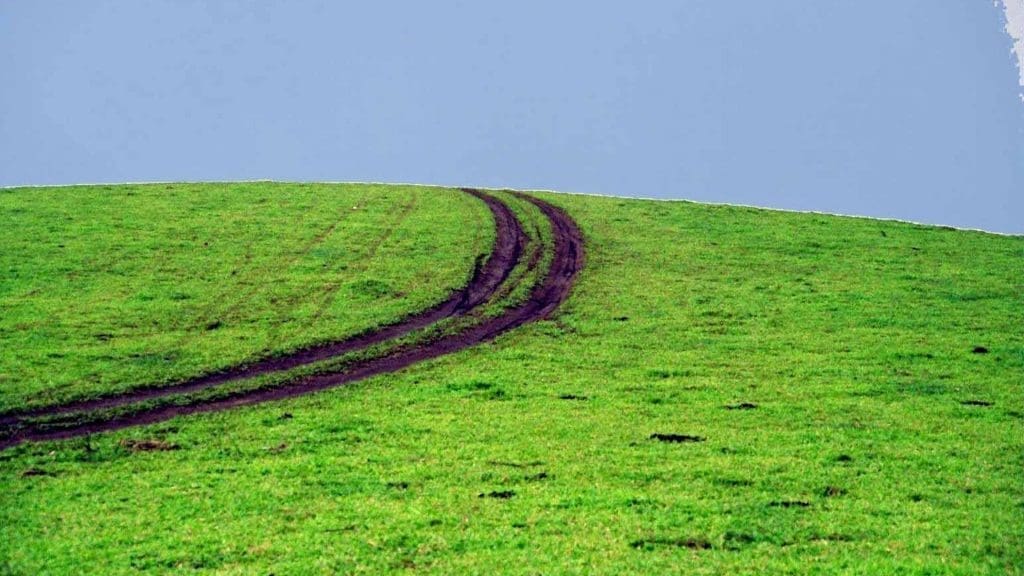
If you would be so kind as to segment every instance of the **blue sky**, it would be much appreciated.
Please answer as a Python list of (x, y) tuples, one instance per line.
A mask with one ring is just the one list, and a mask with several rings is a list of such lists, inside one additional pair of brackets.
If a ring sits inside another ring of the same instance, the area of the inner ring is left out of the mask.
[(273, 179), (413, 182), (545, 189), (646, 197), (679, 198), (898, 218), (1024, 234), (1024, 103), (1003, 7), (984, 1), (865, 0), (857, 2), (757, 1), (561, 2), (478, 3), (469, 1), (336, 3), (291, 0), (287, 2), (62, 2), (38, 0), (0, 4), (0, 78), (0, 185), (169, 180)]

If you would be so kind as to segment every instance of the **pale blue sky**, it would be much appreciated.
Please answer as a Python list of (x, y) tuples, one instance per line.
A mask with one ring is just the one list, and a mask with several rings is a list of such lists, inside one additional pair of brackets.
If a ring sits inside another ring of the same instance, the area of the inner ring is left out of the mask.
[(583, 2), (311, 2), (65, 1), (0, 2), (0, 185), (167, 180), (250, 179), (380, 181), (515, 187), (726, 202), (869, 215), (1024, 233), (1024, 104), (1001, 8), (986, 0), (745, 1)]

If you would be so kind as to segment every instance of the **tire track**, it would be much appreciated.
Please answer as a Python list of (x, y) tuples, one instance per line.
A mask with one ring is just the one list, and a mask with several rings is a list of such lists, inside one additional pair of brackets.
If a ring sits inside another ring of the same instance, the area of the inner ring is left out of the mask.
[[(212, 322), (227, 322), (254, 299), (268, 292), (267, 286), (272, 283), (267, 280), (265, 271), (254, 269), (248, 275), (252, 280), (236, 299), (218, 312), (199, 314), (191, 331), (186, 333), (177, 345), (179, 348), (202, 337), (204, 333), (199, 329)], [(294, 252), (285, 257), (282, 265), (275, 266), (278, 278), (319, 247), (323, 245), (348, 215), (349, 210), (339, 210), (337, 218), (328, 226)], [(279, 333), (281, 325), (287, 323), (284, 319), (294, 310), (301, 298), (293, 294), (284, 294), (280, 300), (270, 300), (279, 305), (272, 311), (275, 315), (267, 338), (272, 341)], [(372, 257), (380, 243), (385, 241), (414, 208), (419, 199), (419, 192), (415, 191), (411, 199), (403, 205), (394, 222), (386, 224), (381, 235), (362, 258)], [(333, 285), (331, 292), (323, 296), (328, 299), (341, 285)], [(366, 202), (364, 195), (362, 200), (357, 200), (357, 205)], [(263, 350), (256, 354), (267, 354), (270, 350)], [(247, 255), (252, 255), (250, 245)]]
[(219, 398), (199, 400), (191, 404), (158, 406), (97, 421), (51, 425), (24, 420), (32, 416), (46, 416), (114, 407), (171, 394), (202, 390), (223, 382), (270, 373), (333, 357), (356, 349), (351, 342), (366, 342), (365, 346), (388, 340), (448, 317), (464, 314), (490, 299), (514, 269), (521, 256), (525, 235), (520, 224), (508, 206), (493, 196), (474, 189), (464, 188), (466, 192), (484, 201), (492, 210), (498, 232), (494, 250), (484, 266), (477, 264), (471, 283), (443, 303), (400, 324), (342, 342), (314, 348), (281, 358), (271, 359), (170, 387), (138, 390), (130, 393), (42, 409), (0, 419), (0, 449), (29, 441), (63, 439), (158, 422), (184, 415), (222, 410), (303, 395), (391, 372), (490, 340), (520, 325), (545, 318), (567, 298), (584, 261), (582, 234), (573, 220), (562, 210), (542, 200), (520, 193), (514, 194), (538, 207), (551, 224), (553, 234), (552, 259), (548, 271), (533, 287), (528, 299), (498, 315), (432, 341), (400, 347), (380, 357), (356, 361), (340, 372), (314, 375), (270, 388), (242, 391)]
[[(394, 234), (395, 230), (401, 226), (418, 203), (420, 195), (418, 190), (411, 201), (402, 206), (395, 220), (387, 224), (377, 238), (351, 269), (357, 271), (366, 271), (382, 245), (386, 244)], [(314, 311), (307, 321), (309, 326), (319, 322), (324, 314), (333, 303), (339, 290), (344, 285), (340, 280), (327, 283), (314, 291), (309, 298), (310, 302), (319, 301), (315, 305)], [(272, 341), (283, 333), (294, 332), (295, 327), (291, 326), (285, 327), (289, 322), (288, 318), (300, 304), (301, 298), (293, 295), (287, 302), (289, 307), (278, 310), (275, 318), (268, 333), (268, 340)]]
[[(396, 228), (400, 227), (414, 208), (419, 198), (419, 192), (412, 202), (403, 207), (396, 221), (387, 226), (378, 239), (362, 257), (355, 269), (361, 271), (365, 271), (376, 256), (382, 245), (386, 244), (394, 234)], [(342, 287), (342, 282), (336, 281), (326, 285), (320, 292), (320, 301), (310, 318), (309, 322), (313, 323), (318, 322), (334, 302), (338, 291)]]
[(437, 305), (375, 331), (358, 334), (346, 339), (305, 348), (289, 354), (270, 358), (186, 380), (175, 384), (137, 387), (124, 392), (21, 411), (10, 411), (0, 416), (0, 428), (13, 426), (25, 418), (54, 415), (111, 408), (172, 395), (199, 391), (226, 383), (287, 370), (362, 349), (398, 337), (446, 318), (461, 316), (491, 298), (519, 262), (526, 236), (511, 210), (504, 204), (489, 195), (471, 192), (488, 206), (495, 220), (496, 236), (495, 243), (485, 264), (481, 267), (479, 258), (468, 284)]
[[(240, 289), (236, 291), (232, 300), (218, 300), (204, 307), (185, 327), (185, 331), (177, 340), (173, 346), (174, 349), (179, 349), (192, 343), (203, 336), (202, 327), (212, 322), (219, 322), (231, 317), (260, 294), (266, 291), (268, 284), (265, 270), (247, 268), (252, 262), (252, 247), (251, 242), (246, 248), (246, 253), (241, 264), (232, 273), (244, 270), (242, 276), (235, 280)], [(280, 264), (274, 267), (278, 270), (286, 270), (294, 265), (331, 236), (347, 215), (347, 211), (339, 210), (337, 217), (310, 239), (302, 243), (295, 252), (282, 255)]]

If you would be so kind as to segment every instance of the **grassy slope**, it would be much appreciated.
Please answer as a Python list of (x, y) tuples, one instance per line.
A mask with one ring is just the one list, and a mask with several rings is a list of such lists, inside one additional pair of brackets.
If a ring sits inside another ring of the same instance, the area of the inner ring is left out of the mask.
[(454, 288), (467, 282), (475, 253), (485, 252), (493, 240), (489, 211), (480, 202), (454, 190), (354, 185), (291, 185), (260, 183), (57, 188), (0, 190), (0, 246), (0, 310), (0, 347), (17, 353), (0, 354), (0, 409), (27, 404), (42, 404), (135, 385), (179, 379), (247, 360), (349, 335), (401, 317), (441, 300)]
[[(0, 454), (0, 556), (13, 573), (74, 572), (85, 563), (100, 572), (321, 573), (399, 569), (438, 571), (723, 573), (799, 572), (1014, 573), (1024, 564), (1024, 273), (1024, 240), (874, 221), (698, 205), (545, 195), (577, 218), (588, 238), (588, 261), (575, 294), (555, 319), (518, 330), (499, 341), (355, 386), (304, 398), (66, 443), (22, 446)], [(182, 446), (175, 452), (132, 453), (117, 444), (121, 438), (162, 438)], [(653, 432), (705, 436), (701, 443), (667, 444), (648, 439)], [(726, 409), (743, 401), (758, 405), (750, 410)], [(485, 496), (502, 490), (516, 493), (507, 499)], [(31, 468), (51, 475), (23, 476)], [(963, 405), (975, 399), (992, 406)]]
[[(523, 247), (523, 256), (508, 276), (505, 286), (498, 290), (488, 302), (466, 315), (443, 320), (427, 328), (414, 331), (402, 337), (319, 362), (306, 365), (293, 369), (221, 384), (209, 389), (190, 393), (176, 394), (144, 402), (90, 412), (87, 417), (77, 416), (73, 421), (94, 420), (100, 421), (137, 411), (141, 408), (201, 401), (233, 394), (242, 391), (270, 387), (293, 381), (310, 374), (323, 373), (346, 369), (352, 362), (360, 359), (377, 357), (399, 348), (433, 340), (444, 334), (451, 333), (473, 325), (485, 318), (499, 315), (507, 308), (521, 303), (527, 298), (534, 283), (546, 273), (552, 256), (544, 247), (552, 242), (552, 233), (546, 219), (537, 207), (518, 196), (505, 192), (491, 192), (509, 205), (523, 226), (526, 237)], [(59, 416), (54, 419), (43, 417), (35, 420), (50, 420), (53, 426), (63, 419)], [(391, 258), (400, 262), (404, 255), (398, 254)], [(389, 305), (388, 298), (383, 298), (380, 304)]]

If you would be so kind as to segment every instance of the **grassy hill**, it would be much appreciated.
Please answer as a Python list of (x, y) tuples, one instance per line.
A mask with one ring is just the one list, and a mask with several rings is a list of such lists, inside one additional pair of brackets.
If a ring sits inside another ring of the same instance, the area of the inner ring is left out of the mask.
[[(542, 194), (536, 195), (567, 210), (586, 235), (586, 264), (570, 298), (551, 318), (503, 334), (497, 340), (385, 375), (312, 395), (60, 442), (23, 444), (0, 452), (0, 573), (121, 573), (302, 574), (405, 572), (609, 573), (1021, 573), (1024, 553), (1024, 239), (891, 222), (685, 203)], [(45, 403), (145, 380), (167, 380), (378, 325), (438, 300), (470, 275), (474, 258), (494, 239), (483, 203), (452, 190), (396, 187), (241, 184), (1, 190), (0, 214), (17, 225), (0, 230), (1, 384), (3, 407)], [(335, 221), (336, 249), (302, 251)], [(391, 226), (402, 229), (368, 258), (368, 245)], [(360, 293), (378, 281), (399, 298)], [(295, 302), (284, 323), (275, 299)], [(257, 298), (238, 296), (268, 277)], [(134, 362), (137, 353), (163, 355), (158, 362)], [(538, 222), (522, 202), (515, 208), (526, 222)], [(544, 245), (549, 234), (537, 226), (531, 241)], [(135, 294), (151, 294), (153, 304), (134, 304)], [(230, 280), (243, 262), (249, 279)], [(327, 299), (331, 314), (312, 313)], [(214, 315), (226, 325), (205, 330)]]
[(494, 238), (485, 206), (458, 191), (407, 187), (249, 183), (245, 184), (109, 186), (0, 190), (0, 218), (9, 225), (0, 228), (0, 267), (5, 273), (0, 289), (4, 312), (0, 319), (0, 334), (9, 353), (0, 356), (0, 411), (25, 404), (42, 405), (143, 383), (170, 381), (233, 365), (256, 356), (279, 353), (383, 325), (439, 299), (468, 279), (476, 253), (484, 253)]

